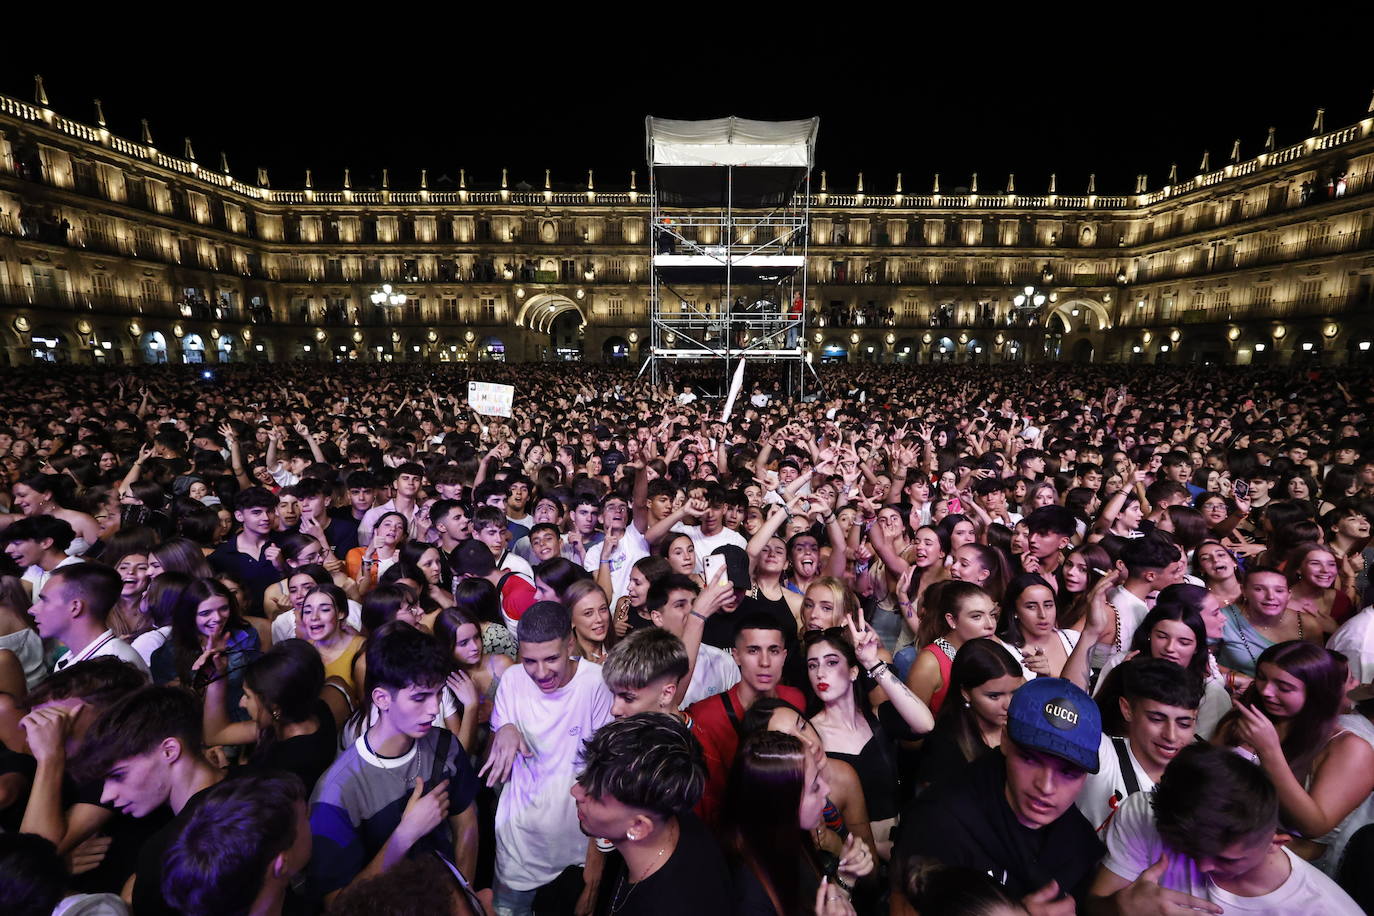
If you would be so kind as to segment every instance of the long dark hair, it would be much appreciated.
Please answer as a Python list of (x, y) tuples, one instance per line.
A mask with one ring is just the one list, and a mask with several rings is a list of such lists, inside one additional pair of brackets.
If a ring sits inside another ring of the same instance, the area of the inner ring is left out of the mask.
[(1208, 675), (1208, 643), (1205, 624), (1202, 619), (1201, 609), (1208, 592), (1206, 588), (1188, 583), (1179, 583), (1167, 587), (1159, 592), (1155, 605), (1139, 625), (1131, 641), (1131, 649), (1149, 657), (1151, 633), (1155, 625), (1161, 621), (1178, 621), (1188, 626), (1197, 639), (1196, 650), (1187, 668), (1205, 682)]
[[(314, 715), (325, 680), (325, 669), (320, 655), (310, 643), (299, 639), (289, 639), (277, 644), (246, 666), (244, 673), (244, 683), (279, 724), (288, 725), (306, 722)], [(275, 729), (268, 727), (260, 729), (252, 760), (260, 760), (275, 740)]]
[[(1196, 649), (1186, 668), (1205, 685), (1209, 670), (1209, 654), (1206, 627), (1201, 615), (1202, 602), (1208, 593), (1207, 589), (1187, 583), (1178, 583), (1161, 590), (1154, 606), (1138, 626), (1130, 644), (1130, 649), (1144, 658), (1153, 657), (1150, 648), (1152, 631), (1160, 621), (1177, 621), (1187, 626), (1196, 638)], [(1097, 704), (1101, 712), (1103, 733), (1114, 735), (1125, 735), (1125, 722), (1120, 712), (1120, 705), (1117, 701), (1122, 695), (1122, 667), (1118, 666), (1111, 669), (1103, 678), (1097, 692)]]
[[(1320, 646), (1301, 640), (1291, 640), (1272, 645), (1261, 653), (1256, 662), (1256, 679), (1245, 692), (1241, 701), (1267, 716), (1259, 694), (1258, 677), (1260, 666), (1272, 664), (1301, 681), (1306, 689), (1302, 712), (1290, 720), (1288, 733), (1282, 742), (1282, 750), (1291, 770), (1301, 778), (1334, 729), (1344, 698), (1348, 664), (1343, 657)], [(1218, 729), (1230, 746), (1236, 743), (1234, 726), (1240, 711), (1234, 710), (1223, 719)]]
[[(1019, 648), (1025, 645), (1025, 637), (1020, 626), (1016, 603), (1022, 593), (1032, 587), (1041, 586), (1049, 590), (1052, 596), (1055, 592), (1048, 581), (1038, 573), (1022, 573), (1010, 581), (1001, 604), (998, 635), (1005, 641)], [(1056, 611), (1058, 606), (1056, 597)]]
[(446, 556), (443, 550), (433, 543), (419, 540), (408, 540), (402, 546), (400, 552), (400, 560), (407, 568), (411, 568), (422, 574), (421, 585), (426, 587), (430, 584), (419, 565), (420, 558), (430, 549), (434, 549), (438, 553), (440, 562), (440, 572), (439, 581), (435, 585), (447, 592), (452, 592), (453, 584), (453, 574)]
[[(1061, 630), (1076, 626), (1085, 616), (1089, 606), (1088, 595), (1103, 575), (1096, 570), (1110, 570), (1114, 564), (1106, 550), (1097, 543), (1079, 545), (1068, 553), (1069, 558), (1078, 553), (1083, 556), (1087, 567), (1087, 577), (1085, 587), (1081, 592), (1075, 593), (1069, 591), (1064, 579), (1064, 570), (1067, 565), (1067, 560), (1059, 566), (1054, 575), (1059, 586), (1056, 596), (1057, 606), (1057, 625)], [(1060, 596), (1065, 597), (1073, 596), (1071, 600), (1060, 601)]]
[(199, 604), (212, 598), (224, 598), (228, 604), (228, 616), (223, 627), (230, 641), (234, 634), (250, 628), (241, 615), (234, 595), (218, 580), (207, 578), (198, 578), (191, 583), (173, 609), (171, 641), (173, 648), (176, 673), (183, 685), (190, 685), (192, 681), (192, 666), (203, 651), (196, 625), (196, 615)]
[(722, 833), (728, 850), (755, 875), (780, 915), (802, 912), (799, 888), (803, 861), (814, 865), (813, 850), (798, 822), (799, 806), (805, 790), (805, 750), (800, 738), (766, 730), (746, 736), (740, 747), (731, 772), (722, 813)]
[[(853, 648), (845, 636), (845, 630), (839, 626), (825, 630), (809, 631), (803, 635), (801, 649), (804, 666), (809, 670), (808, 656), (811, 648), (822, 643), (832, 648), (841, 655), (847, 669), (859, 668), (859, 664)], [(823, 705), (807, 676), (805, 680), (804, 694), (807, 698), (809, 715), (818, 711)], [(851, 691), (855, 706), (861, 713), (865, 713), (865, 704), (862, 700), (859, 685), (855, 681)], [(845, 670), (844, 677), (848, 677), (849, 671)]]
[[(471, 624), (477, 628), (479, 640), (481, 636), (481, 621), (474, 617), (462, 608), (457, 606), (451, 606), (440, 611), (433, 624), (433, 636), (444, 650), (447, 657), (454, 658), (457, 631), (464, 625)], [(490, 587), (490, 583), (483, 580), (474, 580), (482, 582)]]
[(986, 750), (975, 711), (963, 700), (962, 692), (1007, 675), (1023, 677), (1022, 665), (1001, 645), (991, 638), (976, 638), (967, 641), (959, 648), (951, 665), (949, 688), (934, 725), (934, 731), (941, 732), (952, 738), (966, 759), (972, 762)]
[(467, 577), (455, 582), (453, 590), (454, 606), (468, 617), (483, 623), (504, 624), (504, 619), (502, 615), (501, 596), (493, 584), (484, 578), (476, 577)]
[(559, 596), (560, 601), (570, 585), (579, 579), (591, 577), (585, 569), (565, 557), (553, 557), (537, 565), (533, 570), (536, 579), (545, 583)]

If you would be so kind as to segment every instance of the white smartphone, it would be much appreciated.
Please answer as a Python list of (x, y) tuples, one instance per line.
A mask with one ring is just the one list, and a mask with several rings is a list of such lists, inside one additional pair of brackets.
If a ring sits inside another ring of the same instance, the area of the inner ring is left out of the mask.
[(726, 565), (726, 561), (725, 557), (715, 554), (709, 554), (704, 559), (704, 575), (705, 581), (709, 586), (715, 579), (717, 572), (725, 569)]

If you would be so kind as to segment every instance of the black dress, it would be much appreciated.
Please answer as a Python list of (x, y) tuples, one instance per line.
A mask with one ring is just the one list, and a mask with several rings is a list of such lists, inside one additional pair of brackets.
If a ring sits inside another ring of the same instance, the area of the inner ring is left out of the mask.
[(313, 713), (320, 726), (313, 733), (297, 736), (274, 742), (255, 755), (245, 768), (250, 771), (274, 771), (294, 773), (302, 780), (308, 797), (318, 780), (333, 762), (337, 754), (337, 731), (331, 710), (323, 700), (317, 700)]

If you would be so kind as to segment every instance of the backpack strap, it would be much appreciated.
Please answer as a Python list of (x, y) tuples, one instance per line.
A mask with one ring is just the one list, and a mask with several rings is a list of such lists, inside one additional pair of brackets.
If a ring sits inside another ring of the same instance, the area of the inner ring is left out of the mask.
[(453, 739), (452, 733), (446, 728), (438, 728), (436, 749), (429, 778), (425, 785), (425, 795), (444, 778), (448, 752)]
[(737, 736), (743, 737), (742, 723), (738, 714), (737, 714), (729, 697), (729, 692), (725, 691), (718, 695)]
[(1123, 737), (1114, 737), (1110, 738), (1120, 764), (1120, 769), (1128, 796), (1140, 792), (1141, 788), (1128, 752), (1127, 739)]

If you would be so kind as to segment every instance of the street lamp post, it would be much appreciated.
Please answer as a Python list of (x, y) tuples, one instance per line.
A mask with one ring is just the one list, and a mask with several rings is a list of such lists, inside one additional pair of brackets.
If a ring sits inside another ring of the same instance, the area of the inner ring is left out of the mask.
[(384, 305), (403, 306), (407, 301), (407, 296), (403, 292), (395, 291), (390, 284), (383, 284), (382, 288), (371, 293), (370, 299), (374, 306), (380, 307)]
[[(1041, 292), (1034, 285), (1027, 285), (1013, 299), (1014, 311), (1012, 317), (1013, 323), (1028, 328), (1043, 327), (1040, 318), (1041, 309), (1048, 299), (1047, 295)], [(1032, 349), (1030, 340), (1023, 340), (1018, 356), (1025, 361), (1031, 360)]]

